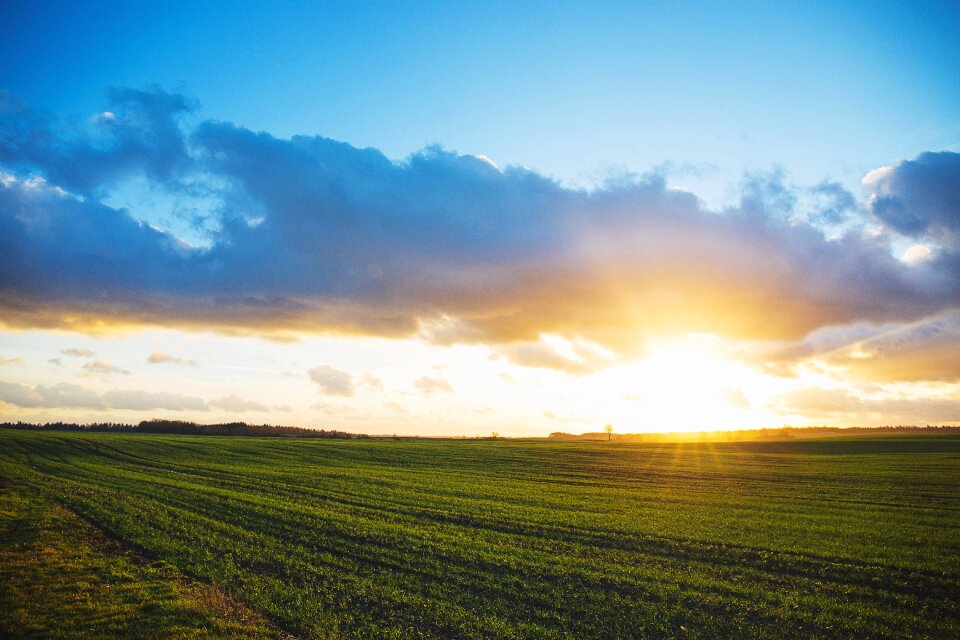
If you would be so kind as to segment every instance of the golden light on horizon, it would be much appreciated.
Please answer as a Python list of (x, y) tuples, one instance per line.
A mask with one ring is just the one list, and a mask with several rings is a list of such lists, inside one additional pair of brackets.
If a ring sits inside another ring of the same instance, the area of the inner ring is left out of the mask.
[(646, 355), (632, 364), (618, 369), (610, 375), (619, 387), (632, 390), (626, 394), (630, 406), (619, 415), (618, 430), (622, 432), (703, 431), (768, 426), (776, 422), (776, 418), (762, 407), (776, 392), (776, 381), (728, 355), (721, 341), (713, 336), (691, 334), (687, 336), (651, 344)]

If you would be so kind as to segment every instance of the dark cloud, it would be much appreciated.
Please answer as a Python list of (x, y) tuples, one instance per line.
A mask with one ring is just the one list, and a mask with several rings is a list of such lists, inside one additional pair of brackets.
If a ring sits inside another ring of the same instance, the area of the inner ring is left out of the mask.
[(6, 93), (0, 93), (0, 163), (13, 170), (35, 172), (57, 185), (77, 193), (98, 193), (108, 186), (132, 175), (145, 175), (158, 181), (168, 181), (178, 170), (191, 164), (186, 147), (186, 141), (180, 129), (179, 117), (192, 110), (190, 101), (181, 95), (168, 93), (156, 88), (143, 91), (121, 88), (108, 91), (108, 109), (92, 119), (88, 127), (79, 128), (49, 115), (30, 110), (25, 103)]
[(322, 365), (309, 370), (308, 375), (311, 381), (315, 383), (323, 394), (341, 396), (352, 396), (354, 392), (354, 385), (351, 374), (327, 365)]
[(854, 196), (841, 185), (835, 182), (824, 182), (808, 190), (808, 195), (812, 197), (810, 219), (817, 224), (836, 225), (844, 223), (857, 211), (858, 207)]
[(960, 154), (949, 152), (927, 152), (914, 159), (901, 162), (895, 166), (874, 170), (864, 178), (864, 185), (869, 193), (868, 207), (874, 215), (899, 233), (912, 237), (930, 236), (947, 241), (953, 249), (957, 249), (960, 229)]
[[(186, 133), (178, 121), (190, 102), (172, 94), (150, 91), (115, 94), (115, 120), (100, 124), (105, 142), (61, 132), (51, 121), (7, 100), (0, 123), (0, 161), (9, 173), (0, 181), (0, 322), (17, 327), (66, 327), (89, 331), (122, 324), (213, 328), (235, 332), (327, 332), (395, 337), (420, 334), (439, 342), (500, 342), (515, 361), (576, 371), (583, 358), (553, 358), (538, 345), (544, 333), (602, 345), (620, 353), (637, 353), (646, 338), (662, 333), (705, 331), (736, 338), (796, 340), (829, 324), (913, 322), (960, 305), (956, 233), (956, 154), (926, 154), (872, 178), (871, 212), (896, 232), (934, 235), (942, 245), (933, 259), (906, 264), (891, 255), (890, 236), (854, 225), (841, 237), (829, 239), (819, 227), (793, 217), (798, 196), (778, 172), (748, 178), (741, 204), (722, 212), (706, 211), (694, 195), (669, 189), (660, 174), (625, 178), (591, 191), (571, 189), (518, 166), (499, 169), (485, 159), (430, 147), (398, 163), (378, 152), (319, 137), (280, 139), (223, 122), (204, 122)], [(176, 188), (184, 177), (203, 175), (222, 185), (214, 195), (219, 219), (208, 247), (196, 248), (92, 197), (78, 198), (134, 173)], [(851, 196), (833, 183), (815, 186), (820, 222), (838, 223), (851, 214)]]

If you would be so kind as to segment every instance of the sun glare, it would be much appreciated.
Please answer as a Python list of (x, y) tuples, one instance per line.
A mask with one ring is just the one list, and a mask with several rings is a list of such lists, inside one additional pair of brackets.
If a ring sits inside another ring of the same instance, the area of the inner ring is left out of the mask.
[(622, 386), (632, 389), (629, 396), (633, 402), (628, 415), (623, 416), (625, 431), (701, 431), (762, 426), (773, 418), (759, 408), (769, 396), (771, 383), (768, 378), (740, 362), (725, 356), (717, 339), (709, 336), (689, 336), (681, 339), (652, 345), (647, 356), (632, 365), (621, 369), (617, 373)]

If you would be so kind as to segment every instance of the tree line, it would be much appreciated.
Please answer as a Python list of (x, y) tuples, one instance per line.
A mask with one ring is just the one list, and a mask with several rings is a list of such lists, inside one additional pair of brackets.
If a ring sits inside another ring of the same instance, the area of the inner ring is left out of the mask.
[(340, 438), (344, 439), (369, 438), (367, 434), (355, 434), (338, 430), (314, 429), (293, 426), (253, 425), (242, 422), (203, 424), (188, 421), (153, 419), (134, 424), (108, 422), (83, 424), (64, 422), (49, 422), (42, 424), (19, 422), (8, 422), (0, 423), (0, 428), (30, 430), (133, 433), (232, 436), (322, 438)]
[(593, 432), (578, 434), (554, 432), (547, 437), (554, 440), (615, 440), (629, 442), (653, 442), (683, 440), (701, 440), (719, 442), (796, 439), (831, 436), (842, 436), (899, 433), (913, 433), (936, 434), (960, 433), (960, 426), (936, 425), (895, 425), (875, 427), (838, 427), (824, 426), (771, 428), (728, 431), (650, 433), (632, 433), (616, 434), (608, 424), (603, 432)]

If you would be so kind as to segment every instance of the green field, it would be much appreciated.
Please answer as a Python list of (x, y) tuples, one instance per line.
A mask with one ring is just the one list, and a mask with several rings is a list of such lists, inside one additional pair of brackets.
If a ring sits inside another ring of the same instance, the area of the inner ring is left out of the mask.
[[(865, 638), (960, 638), (960, 436), (893, 436), (809, 441), (723, 444), (610, 444), (603, 442), (388, 440), (357, 441), (0, 431), (0, 559), (0, 635), (49, 638), (47, 625), (65, 637), (174, 637), (193, 627), (196, 637), (293, 635), (314, 638)], [(64, 606), (75, 582), (97, 594), (75, 607)], [(127, 592), (110, 588), (118, 573)], [(38, 561), (46, 547), (63, 551)]]

